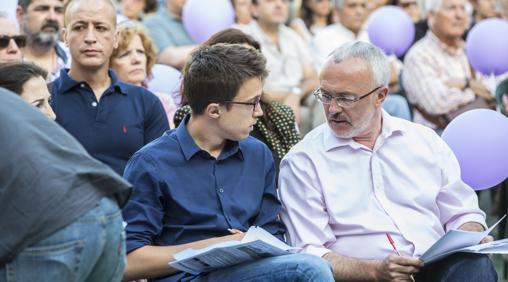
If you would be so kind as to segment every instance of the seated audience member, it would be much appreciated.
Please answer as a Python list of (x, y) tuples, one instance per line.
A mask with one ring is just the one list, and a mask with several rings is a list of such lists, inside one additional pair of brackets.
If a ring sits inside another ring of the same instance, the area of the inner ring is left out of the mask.
[(237, 26), (241, 26), (250, 24), (253, 19), (251, 9), (252, 4), (252, 0), (231, 0), (231, 2), (235, 11), (235, 23)]
[(368, 0), (339, 0), (335, 2), (335, 7), (339, 21), (323, 29), (316, 34), (312, 43), (316, 51), (318, 67), (322, 65), (330, 53), (336, 48), (345, 43), (363, 38), (363, 26), (368, 16)]
[[(145, 31), (139, 27), (133, 26), (123, 26), (118, 29), (118, 47), (114, 49), (110, 59), (110, 66), (116, 73), (119, 79), (125, 82), (146, 88), (148, 79), (151, 75), (151, 71), (156, 59), (156, 53), (154, 44)], [(160, 100), (166, 113), (170, 126), (173, 127), (173, 118), (176, 108), (175, 104), (169, 93), (154, 93)]]
[(421, 20), (421, 14), (419, 5), (417, 0), (392, 0), (388, 3), (391, 5), (397, 6), (403, 9), (411, 18), (414, 23), (416, 23)]
[[(331, 263), (336, 281), (410, 281), (412, 273), (416, 281), (497, 281), (497, 275), (488, 256), (481, 254), (459, 253), (447, 257), (435, 263), (424, 264), (417, 258), (449, 230), (485, 231), (485, 214), (478, 208), (478, 200), (474, 191), (461, 180), (459, 164), (450, 148), (433, 130), (390, 115), (380, 108), (388, 92), (389, 66), (387, 58), (379, 48), (365, 42), (352, 42), (339, 47), (328, 58), (320, 73), (321, 87), (314, 93), (322, 103), (329, 122), (311, 132), (287, 154), (281, 163), (279, 192), (283, 207), (281, 218), (287, 227), (289, 241), (293, 246), (302, 248), (303, 252), (323, 257)], [(401, 255), (395, 255), (386, 234), (391, 236)], [(487, 236), (482, 242), (492, 241), (493, 237)]]
[(49, 103), (50, 95), (48, 88), (46, 84), (47, 72), (33, 63), (23, 62), (0, 63), (0, 86), (9, 90), (19, 95), (25, 101), (37, 108), (49, 118), (53, 121), (56, 117)]
[(402, 81), (409, 100), (414, 106), (414, 121), (426, 125), (439, 131), (445, 128), (449, 121), (462, 111), (475, 108), (488, 107), (488, 102), (494, 99), (483, 78), (471, 69), (465, 50), (463, 41), (461, 37), (466, 28), (467, 22), (465, 7), (466, 0), (427, 0), (429, 30), (423, 39), (419, 41), (407, 52), (404, 62), (404, 69), (402, 73)]
[(56, 121), (76, 138), (87, 150), (94, 157), (113, 168), (118, 174), (122, 175), (125, 165), (131, 156), (144, 145), (161, 136), (169, 127), (168, 121), (162, 105), (157, 97), (142, 87), (132, 85), (120, 81), (114, 72), (109, 70), (109, 61), (114, 48), (117, 47), (116, 20), (115, 8), (110, 0), (72, 0), (67, 7), (65, 17), (64, 37), (69, 46), (72, 58), (70, 69), (63, 69), (59, 78), (54, 81), (51, 86), (52, 98), (52, 107), (56, 114)]
[(7, 17), (8, 16), (0, 11), (0, 62), (13, 61), (21, 61), (23, 58), (23, 50), (26, 45), (27, 41), (25, 35), (21, 35), (15, 23)]
[(190, 36), (185, 29), (182, 22), (182, 11), (186, 0), (164, 0), (159, 8), (157, 13), (146, 20), (144, 24), (157, 47), (159, 52), (158, 57), (158, 63), (170, 65), (178, 69), (182, 69), (191, 51), (196, 47), (196, 43)]
[(278, 220), (280, 205), (275, 190), (275, 170), (271, 153), (265, 145), (249, 135), (256, 121), (263, 113), (259, 103), (261, 99), (263, 81), (267, 74), (265, 58), (255, 49), (236, 44), (217, 44), (212, 46), (203, 46), (193, 52), (183, 71), (182, 93), (192, 110), (177, 128), (168, 132), (136, 153), (126, 167), (124, 178), (136, 187), (123, 212), (126, 223), (128, 262), (124, 279), (137, 279), (149, 277), (157, 281), (333, 281), (329, 266), (320, 257), (305, 255), (289, 255), (260, 259), (256, 261), (197, 275), (182, 273), (168, 266), (177, 252), (190, 248), (199, 249), (215, 243), (232, 240), (241, 240), (244, 232), (251, 226), (259, 226), (281, 239), (285, 231), (283, 224)]
[(70, 66), (70, 55), (68, 50), (64, 43), (60, 41), (60, 37), (63, 25), (64, 11), (64, 2), (61, 0), (18, 0), (17, 17), (19, 25), (23, 34), (27, 35), (27, 45), (24, 51), (24, 59), (32, 62), (45, 69), (48, 73), (48, 81), (50, 82), (57, 78), (60, 73), (60, 70)]
[(119, 4), (120, 4), (120, 13), (128, 19), (132, 21), (139, 21), (141, 22), (144, 18), (146, 14), (150, 14), (156, 12), (158, 3), (157, 4), (157, 0), (121, 0)]
[(0, 150), (0, 200), (0, 269), (0, 281), (28, 281), (57, 282), (80, 281), (120, 281), (125, 267), (125, 245), (120, 207), (124, 204), (131, 189), (130, 185), (105, 165), (89, 156), (83, 147), (62, 128), (12, 93), (0, 87), (0, 135), (3, 141)]
[[(302, 114), (300, 110), (302, 104), (310, 94), (318, 85), (317, 74), (312, 61), (310, 50), (301, 37), (292, 29), (283, 25), (287, 21), (289, 10), (288, 1), (253, 0), (253, 14), (257, 19), (241, 30), (250, 35), (260, 43), (262, 52), (267, 59), (267, 68), (269, 72), (264, 88), (265, 100), (281, 102), (291, 107), (295, 115), (300, 130), (304, 135), (313, 125), (314, 113), (310, 111), (308, 106)], [(316, 115), (321, 116), (322, 112), (316, 113)]]
[[(277, 171), (282, 158), (300, 139), (299, 135), (296, 129), (295, 117), (290, 107), (278, 102), (268, 102), (261, 99), (260, 104), (264, 116), (259, 117), (250, 135), (265, 143), (270, 149), (274, 157), (275, 167)], [(211, 46), (219, 43), (240, 44), (254, 48), (259, 51), (260, 47), (259, 43), (250, 36), (237, 29), (227, 29), (217, 33), (207, 40), (203, 45)], [(190, 106), (186, 105), (177, 111), (175, 118), (175, 124), (179, 125), (187, 113), (191, 112)]]
[(327, 26), (334, 23), (334, 18), (333, 9), (334, 11), (333, 1), (327, 0), (303, 0), (301, 6), (300, 12), (300, 16), (292, 20), (291, 27), (304, 39), (306, 43), (310, 46), (313, 38), (316, 33)]

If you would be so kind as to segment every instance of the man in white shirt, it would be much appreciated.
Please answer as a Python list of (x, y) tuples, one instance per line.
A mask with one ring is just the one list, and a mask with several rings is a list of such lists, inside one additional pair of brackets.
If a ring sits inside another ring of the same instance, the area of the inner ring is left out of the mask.
[[(240, 28), (246, 33), (252, 36), (260, 43), (262, 52), (267, 59), (267, 68), (269, 71), (269, 75), (266, 80), (264, 88), (264, 98), (268, 101), (274, 101), (281, 102), (289, 106), (293, 109), (297, 121), (300, 125), (305, 124), (299, 128), (305, 133), (309, 130), (312, 123), (307, 116), (300, 118), (300, 107), (302, 103), (318, 85), (317, 73), (312, 63), (310, 51), (300, 36), (292, 29), (284, 25), (288, 17), (288, 0), (252, 0), (253, 15), (257, 19), (248, 25)], [(322, 111), (317, 114), (323, 115)]]
[[(280, 217), (287, 226), (289, 242), (294, 246), (302, 248), (303, 252), (323, 257), (332, 265), (335, 279), (342, 281), (410, 281), (412, 273), (417, 281), (497, 281), (497, 276), (489, 258), (484, 255), (458, 253), (426, 266), (417, 258), (449, 230), (485, 231), (485, 214), (478, 207), (478, 201), (475, 192), (461, 180), (459, 165), (451, 150), (433, 130), (389, 115), (381, 107), (388, 92), (389, 64), (386, 57), (380, 49), (364, 42), (352, 42), (345, 44), (334, 51), (327, 60), (320, 74), (321, 87), (314, 93), (322, 103), (329, 122), (313, 130), (287, 154), (281, 163), (279, 189), (283, 210)], [(396, 255), (386, 235), (391, 236), (401, 255)], [(487, 236), (483, 241), (491, 241), (493, 237)]]
[(318, 67), (321, 67), (328, 56), (335, 48), (339, 47), (344, 43), (360, 39), (360, 34), (362, 34), (361, 38), (367, 38), (367, 36), (363, 35), (362, 28), (368, 16), (367, 0), (337, 0), (335, 6), (339, 20), (340, 21), (323, 29), (317, 33), (312, 42), (313, 47), (317, 53), (317, 59)]

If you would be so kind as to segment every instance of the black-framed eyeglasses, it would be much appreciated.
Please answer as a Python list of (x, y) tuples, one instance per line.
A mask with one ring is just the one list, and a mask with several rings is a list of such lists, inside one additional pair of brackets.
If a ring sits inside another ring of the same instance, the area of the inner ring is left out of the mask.
[(235, 104), (252, 106), (252, 111), (253, 113), (257, 111), (260, 106), (261, 97), (257, 97), (251, 102), (247, 102), (229, 101), (223, 101), (219, 103), (230, 104)]
[(340, 107), (349, 108), (354, 106), (356, 102), (357, 102), (366, 97), (370, 95), (376, 91), (382, 88), (384, 86), (378, 86), (369, 92), (363, 95), (359, 96), (352, 95), (348, 96), (335, 96), (337, 97), (327, 94), (323, 93), (322, 89), (320, 88), (316, 89), (313, 93), (314, 96), (322, 103), (327, 105), (331, 103), (333, 99)]
[(13, 36), (1, 35), (0, 38), (0, 49), (3, 49), (8, 47), (10, 43), (10, 40), (13, 39), (18, 47), (21, 48), (25, 47), (26, 45), (26, 36), (24, 35), (17, 35)]

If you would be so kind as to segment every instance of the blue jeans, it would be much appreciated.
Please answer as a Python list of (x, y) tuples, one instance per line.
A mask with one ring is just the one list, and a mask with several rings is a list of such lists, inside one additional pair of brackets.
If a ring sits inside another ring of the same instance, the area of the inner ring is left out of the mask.
[(192, 278), (186, 281), (200, 282), (211, 281), (235, 281), (239, 282), (246, 281), (309, 281), (334, 281), (330, 266), (326, 261), (319, 257), (305, 254), (293, 254), (282, 256), (272, 257), (238, 265), (215, 271)]
[(390, 115), (404, 119), (408, 120), (410, 121), (412, 117), (411, 118), (411, 113), (408, 102), (407, 102), (406, 98), (400, 95), (392, 93), (390, 93), (386, 98), (382, 106)]
[(494, 282), (498, 281), (498, 278), (492, 262), (488, 256), (483, 254), (461, 253), (457, 253), (425, 266), (414, 276), (416, 281), (417, 282), (437, 282), (441, 281), (452, 282)]
[(121, 213), (115, 200), (108, 198), (103, 198), (95, 207), (72, 223), (40, 241), (26, 248), (13, 260), (0, 269), (0, 281), (60, 281), (64, 282), (81, 281), (121, 281), (126, 262), (125, 253), (125, 236), (123, 230)]

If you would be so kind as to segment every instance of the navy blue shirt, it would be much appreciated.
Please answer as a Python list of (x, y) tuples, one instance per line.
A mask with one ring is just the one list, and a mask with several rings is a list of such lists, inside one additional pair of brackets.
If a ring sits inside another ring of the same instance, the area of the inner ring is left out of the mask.
[(52, 107), (57, 117), (56, 121), (77, 139), (92, 156), (106, 164), (119, 174), (123, 175), (124, 167), (131, 156), (144, 145), (161, 136), (169, 127), (166, 115), (160, 100), (153, 94), (144, 88), (128, 84), (118, 80), (114, 72), (110, 70), (111, 85), (102, 95), (100, 101), (97, 100), (90, 86), (85, 82), (76, 81), (68, 75), (68, 69), (62, 69), (60, 77), (51, 84), (52, 100)]
[[(265, 144), (252, 137), (238, 142), (229, 141), (217, 159), (198, 147), (188, 132), (186, 125), (189, 115), (183, 121), (176, 129), (166, 132), (163, 136), (149, 144), (136, 153), (128, 163), (125, 170), (124, 178), (134, 185), (134, 191), (123, 211), (124, 220), (128, 223), (126, 228), (127, 240), (127, 253), (146, 245), (165, 246), (182, 244), (219, 236), (229, 235), (228, 228), (233, 228), (245, 231), (251, 226), (259, 226), (281, 239), (285, 231), (284, 225), (277, 219), (281, 206), (275, 190), (275, 172), (272, 154)], [(157, 281), (175, 281), (182, 277), (181, 273)]]

